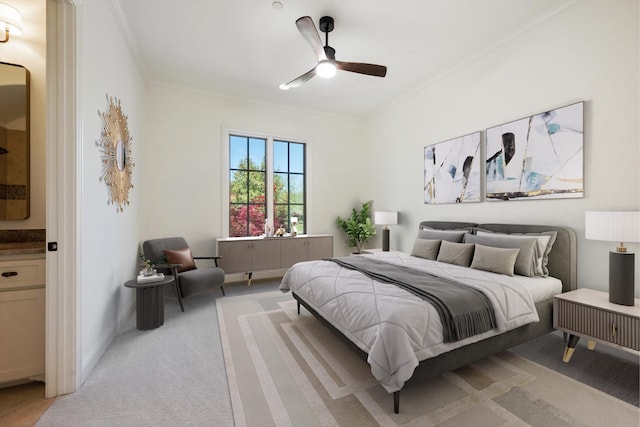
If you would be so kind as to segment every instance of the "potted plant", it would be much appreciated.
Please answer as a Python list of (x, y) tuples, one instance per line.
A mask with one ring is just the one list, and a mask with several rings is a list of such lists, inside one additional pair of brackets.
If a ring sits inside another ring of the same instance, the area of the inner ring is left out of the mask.
[(345, 218), (337, 217), (337, 223), (340, 228), (346, 235), (346, 241), (349, 247), (356, 247), (356, 253), (360, 253), (363, 245), (370, 237), (376, 234), (375, 226), (371, 220), (371, 208), (373, 201), (372, 200), (362, 203), (360, 210), (353, 209), (350, 217)]

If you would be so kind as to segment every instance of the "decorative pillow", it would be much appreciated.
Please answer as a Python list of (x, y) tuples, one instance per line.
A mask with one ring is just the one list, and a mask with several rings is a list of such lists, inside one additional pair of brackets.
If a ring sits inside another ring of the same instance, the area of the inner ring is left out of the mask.
[(516, 248), (511, 249), (507, 248), (500, 248), (476, 244), (473, 258), (470, 268), (483, 270), (510, 276), (514, 276), (514, 269), (520, 249)]
[(442, 240), (438, 254), (437, 261), (469, 267), (474, 250), (474, 244), (460, 243), (451, 242), (446, 240)]
[(186, 248), (178, 249), (177, 250), (165, 249), (163, 251), (166, 257), (169, 264), (182, 264), (176, 271), (181, 272), (196, 269), (196, 266), (190, 248)]
[(498, 235), (508, 237), (523, 237), (521, 236), (536, 237), (538, 240), (538, 253), (539, 257), (537, 261), (536, 270), (536, 275), (545, 277), (549, 275), (549, 271), (547, 266), (548, 262), (548, 256), (557, 237), (557, 231), (547, 231), (535, 233), (499, 233), (479, 228), (475, 230), (477, 235)]
[(499, 248), (519, 248), (515, 265), (515, 274), (529, 277), (536, 276), (536, 269), (538, 261), (542, 257), (538, 255), (537, 237), (515, 236), (507, 236), (500, 234), (490, 234), (472, 235), (470, 234), (465, 237), (465, 243), (474, 243)]
[(437, 258), (439, 250), (441, 244), (441, 240), (436, 240), (416, 238), (411, 254), (413, 256), (419, 257), (427, 259), (434, 260)]
[(457, 243), (461, 243), (465, 235), (470, 232), (467, 230), (449, 230), (427, 229), (422, 228), (418, 233), (418, 238), (422, 239), (441, 240), (445, 240)]

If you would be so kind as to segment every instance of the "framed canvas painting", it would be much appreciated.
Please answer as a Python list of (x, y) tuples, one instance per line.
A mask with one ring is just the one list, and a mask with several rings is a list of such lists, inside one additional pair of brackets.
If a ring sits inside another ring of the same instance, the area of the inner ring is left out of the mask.
[(424, 147), (424, 203), (431, 204), (479, 202), (481, 197), (480, 174), (480, 131)]
[(490, 128), (486, 132), (486, 201), (501, 201), (527, 199), (578, 198), (583, 197), (583, 101), (570, 105)]

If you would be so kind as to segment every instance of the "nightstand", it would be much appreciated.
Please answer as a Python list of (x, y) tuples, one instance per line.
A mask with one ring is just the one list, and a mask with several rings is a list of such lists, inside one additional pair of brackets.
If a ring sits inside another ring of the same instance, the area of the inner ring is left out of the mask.
[(612, 345), (626, 350), (640, 351), (640, 299), (636, 298), (634, 306), (627, 306), (610, 303), (608, 293), (584, 288), (556, 295), (553, 302), (553, 327), (570, 334), (563, 358), (563, 362), (569, 362), (580, 337), (588, 338), (588, 348), (593, 351), (596, 342)]

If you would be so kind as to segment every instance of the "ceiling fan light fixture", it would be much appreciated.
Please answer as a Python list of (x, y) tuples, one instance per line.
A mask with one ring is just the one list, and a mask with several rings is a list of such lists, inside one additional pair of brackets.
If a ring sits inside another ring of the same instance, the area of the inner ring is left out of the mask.
[(336, 66), (334, 62), (328, 60), (324, 60), (319, 62), (316, 68), (317, 75), (323, 78), (331, 78), (335, 76), (336, 72)]

